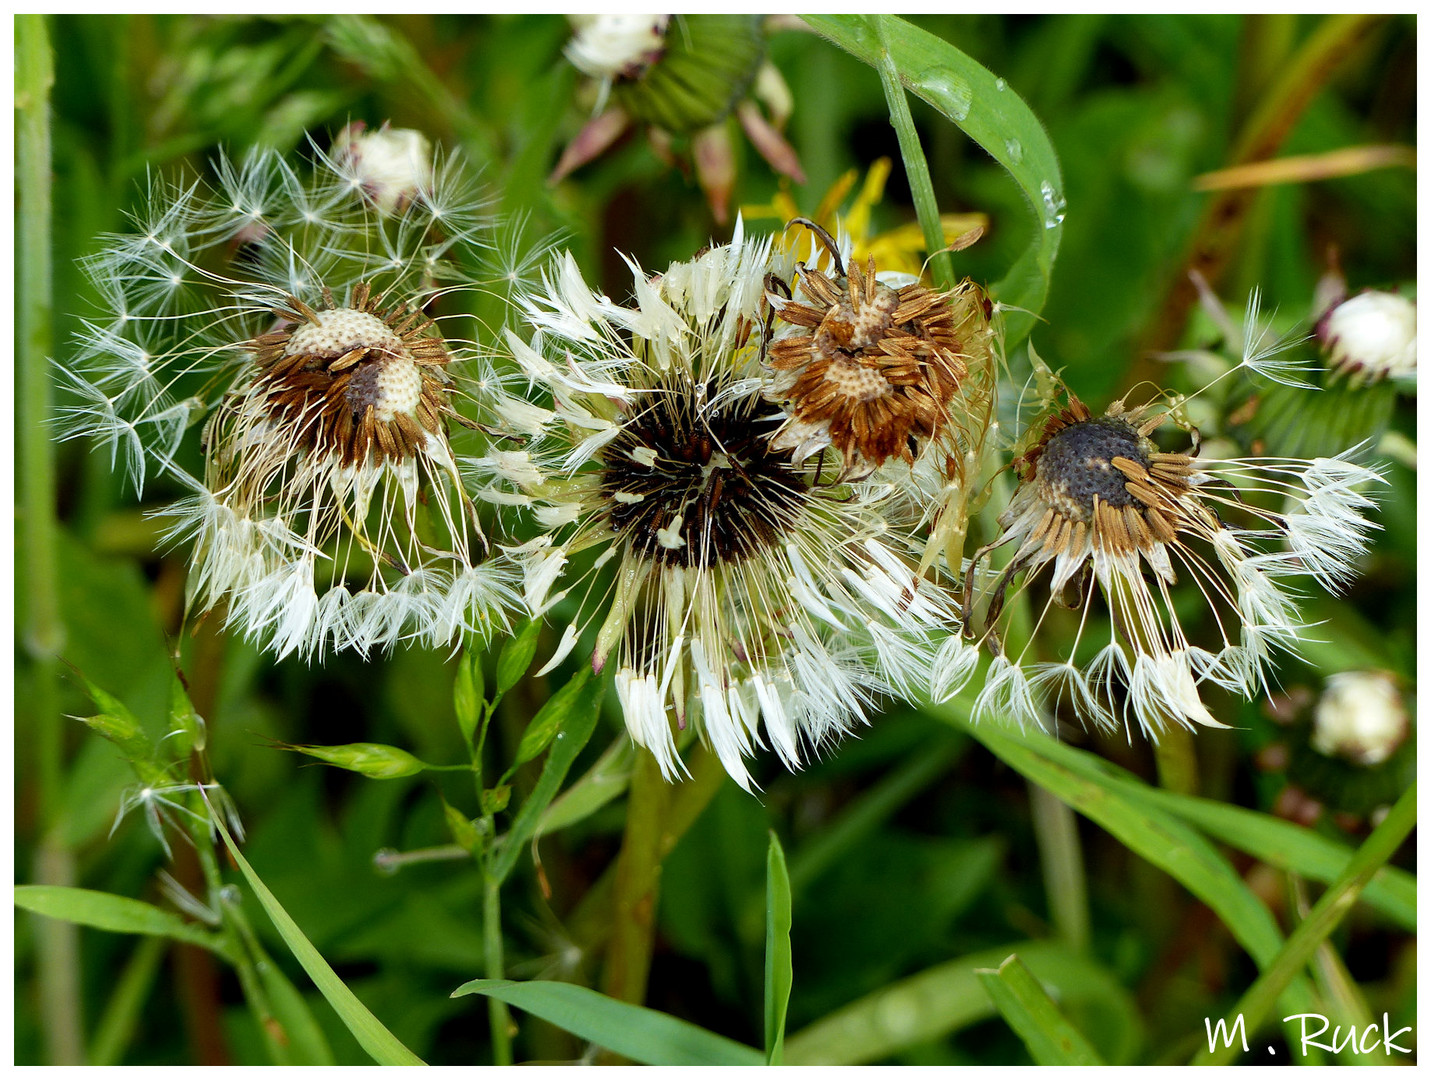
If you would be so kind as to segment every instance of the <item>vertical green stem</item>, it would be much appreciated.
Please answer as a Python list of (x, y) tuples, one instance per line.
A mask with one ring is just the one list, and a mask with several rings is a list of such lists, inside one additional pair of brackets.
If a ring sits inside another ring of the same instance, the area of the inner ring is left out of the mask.
[(605, 975), (605, 991), (609, 996), (638, 1005), (644, 1001), (650, 964), (661, 857), (661, 838), (673, 788), (663, 778), (653, 754), (638, 749), (630, 783), (625, 832), (616, 867), (612, 930)]
[(1083, 855), (1074, 810), (1040, 785), (1029, 783), (1032, 816), (1051, 917), (1059, 934), (1073, 950), (1084, 952), (1088, 948), (1090, 923)]
[[(483, 858), (483, 930), (486, 976), (491, 979), (506, 978), (501, 920), (500, 885), (492, 871), (489, 859)], [(513, 1061), (511, 1041), (511, 1018), (506, 1004), (489, 996), (488, 1006), (495, 1065), (511, 1065)]]
[(906, 173), (917, 214), (923, 232), (935, 283), (942, 289), (952, 289), (956, 283), (951, 256), (946, 247), (939, 210), (926, 160), (914, 125), (898, 70), (891, 57), (885, 39), (886, 30), (883, 16), (871, 16), (878, 29), (881, 41), (881, 50), (878, 68), (889, 109), (891, 122), (896, 132)]
[[(55, 573), (55, 467), (48, 427), (51, 404), (48, 358), (51, 350), (53, 314), (51, 230), (51, 127), (50, 93), (54, 78), (53, 56), (43, 15), (17, 15), (15, 45), (18, 218), (17, 271), (17, 399), (21, 535), (27, 615), (22, 641), (31, 661), (35, 768), (41, 835), (34, 873), (41, 884), (73, 885), (74, 861), (53, 830), (59, 810), (63, 777), (62, 727), (59, 706), (57, 657), (63, 638)], [(49, 1059), (53, 1064), (80, 1064), (85, 1060), (80, 1005), (78, 933), (71, 924), (42, 919), (38, 935), (38, 961), (43, 1021)]]
[(1170, 724), (1153, 743), (1160, 786), (1180, 794), (1197, 795), (1199, 789), (1197, 755), (1193, 734), (1185, 728)]

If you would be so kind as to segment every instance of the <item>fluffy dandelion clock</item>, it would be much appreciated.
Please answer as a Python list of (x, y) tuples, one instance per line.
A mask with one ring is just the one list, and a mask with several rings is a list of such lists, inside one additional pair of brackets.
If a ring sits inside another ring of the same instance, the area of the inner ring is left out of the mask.
[[(966, 574), (966, 627), (989, 643), (994, 658), (975, 713), (1036, 723), (1044, 701), (1063, 698), (1080, 717), (1102, 725), (1124, 724), (1131, 713), (1145, 732), (1154, 735), (1169, 724), (1221, 726), (1201, 701), (1200, 686), (1208, 682), (1249, 696), (1266, 688), (1267, 666), (1273, 649), (1293, 649), (1306, 632), (1288, 579), (1310, 577), (1331, 590), (1348, 583), (1372, 526), (1362, 514), (1372, 503), (1362, 490), (1380, 475), (1343, 457), (1310, 460), (1202, 458), (1193, 450), (1164, 451), (1151, 436), (1174, 417), (1168, 408), (1152, 404), (1127, 409), (1119, 402), (1097, 417), (1070, 394), (1068, 402), (1031, 427), (1015, 466), (1022, 483), (999, 519), (1000, 537), (976, 554)], [(1172, 590), (1180, 579), (1191, 581), (1216, 630), (1211, 641), (1191, 640), (1184, 632)], [(1006, 646), (1014, 624), (1012, 600), (1037, 582), (1046, 590), (1047, 601), (1034, 607), (1031, 641), (1009, 655)], [(1076, 626), (1058, 660), (1037, 658), (1042, 628), (1057, 605), (1071, 608)], [(998, 548), (1012, 552), (1002, 570), (990, 570), (980, 564)]]
[[(545, 608), (575, 589), (580, 613), (563, 640), (569, 650), (583, 625), (598, 624), (593, 666), (615, 663), (617, 688), (631, 736), (654, 754), (668, 778), (681, 773), (681, 732), (698, 730), (737, 782), (751, 787), (745, 759), (769, 744), (790, 768), (858, 722), (881, 692), (922, 692), (932, 679), (946, 693), (968, 674), (974, 652), (953, 634), (954, 604), (911, 570), (912, 540), (885, 517), (893, 485), (841, 481), (838, 467), (806, 460), (772, 441), (782, 422), (762, 393), (770, 243), (746, 240), (738, 226), (734, 240), (651, 279), (635, 269), (635, 305), (623, 308), (587, 288), (569, 255), (554, 265), (543, 293), (527, 300), (528, 319), (538, 331), (530, 346), (512, 337), (514, 355), (534, 383), (550, 392), (553, 409), (548, 436), (536, 451), (545, 463), (536, 513), (549, 530), (523, 547), (529, 603)], [(595, 565), (613, 564), (614, 578), (590, 571), (558, 593), (570, 558), (593, 550)]]
[[(122, 457), (138, 489), (157, 471), (190, 493), (165, 511), (172, 539), (192, 542), (191, 603), (197, 611), (226, 604), (228, 624), (279, 653), (321, 654), (329, 646), (369, 650), (409, 639), (448, 644), (462, 632), (486, 632), (517, 598), (502, 560), (493, 558), (461, 474), (462, 455), (485, 448), (479, 429), (486, 405), (497, 398), (473, 340), (488, 228), (455, 162), (426, 162), (418, 181), (398, 192), (393, 168), (370, 168), (385, 143), (359, 143), (352, 132), (306, 176), (269, 151), (215, 163), (213, 187), (152, 183), (134, 232), (114, 237), (87, 268), (109, 310), (105, 318), (87, 324), (65, 375), (79, 401), (67, 409), (66, 435), (93, 435)], [(421, 142), (384, 130), (384, 140), (402, 139), (405, 155)]]

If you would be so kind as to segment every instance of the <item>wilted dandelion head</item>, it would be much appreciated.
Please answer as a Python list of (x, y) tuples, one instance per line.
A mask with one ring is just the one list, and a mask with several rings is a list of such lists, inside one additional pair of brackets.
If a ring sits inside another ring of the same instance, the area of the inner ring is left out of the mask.
[(593, 665), (599, 669), (615, 658), (617, 687), (631, 736), (654, 753), (669, 778), (679, 774), (681, 733), (693, 725), (740, 784), (752, 783), (743, 761), (768, 740), (790, 767), (858, 721), (879, 693), (926, 686), (936, 664), (945, 690), (966, 674), (970, 650), (956, 639), (941, 652), (936, 635), (953, 621), (953, 605), (909, 569), (910, 539), (883, 515), (891, 487), (838, 481), (838, 468), (804, 460), (771, 441), (781, 422), (763, 398), (764, 280), (771, 267), (770, 244), (745, 240), (738, 226), (734, 240), (652, 279), (635, 270), (636, 306), (622, 307), (587, 289), (569, 256), (554, 267), (543, 294), (529, 299), (529, 319), (539, 331), (531, 346), (513, 338), (514, 353), (530, 378), (553, 395), (543, 480), (531, 487), (547, 532), (523, 547), (530, 604), (546, 609), (568, 594), (551, 592), (572, 556), (594, 550), (596, 567), (613, 562), (614, 580), (603, 593), (596, 572), (577, 578), (583, 595), (563, 644), (572, 647), (582, 626), (599, 622)]
[(369, 649), (412, 637), (445, 644), (461, 632), (488, 630), (514, 596), (499, 562), (488, 560), (488, 546), (459, 472), (463, 442), (484, 443), (475, 431), (496, 390), (475, 343), (488, 249), (489, 225), (457, 162), (426, 160), (425, 183), (398, 194), (366, 183), (350, 139), (304, 174), (270, 151), (214, 163), (214, 183), (180, 188), (154, 181), (133, 233), (113, 237), (87, 267), (109, 311), (87, 325), (65, 374), (80, 402), (67, 408), (66, 435), (94, 435), (120, 455), (138, 489), (157, 470), (191, 493), (168, 510), (172, 537), (193, 539), (192, 603), (201, 611), (226, 601), (230, 625), (279, 652), (320, 653), (329, 646)]
[(892, 283), (880, 280), (873, 256), (864, 267), (851, 263), (847, 276), (834, 241), (816, 227), (826, 240), (831, 273), (799, 263), (794, 295), (784, 280), (773, 276), (771, 299), (780, 329), (769, 349), (769, 362), (775, 374), (769, 393), (789, 414), (774, 443), (778, 447), (794, 450), (798, 461), (831, 446), (839, 452), (847, 475), (864, 475), (894, 458), (912, 465), (930, 443), (954, 440), (960, 406), (956, 398), (971, 364), (986, 365), (992, 349), (991, 306), (981, 290), (970, 281), (947, 293), (932, 290), (908, 275), (897, 275)]
[[(966, 576), (966, 625), (990, 644), (998, 659), (975, 709), (1036, 722), (1040, 697), (1063, 698), (1081, 718), (1110, 726), (1132, 713), (1145, 731), (1155, 734), (1168, 724), (1221, 726), (1202, 703), (1198, 687), (1206, 681), (1250, 696), (1264, 688), (1271, 648), (1294, 648), (1305, 629), (1285, 579), (1306, 574), (1332, 589), (1349, 581), (1371, 525), (1361, 514), (1372, 503), (1359, 489), (1379, 475), (1346, 459), (1207, 459), (1195, 449), (1164, 451), (1151, 436), (1174, 417), (1168, 408), (1153, 403), (1128, 410), (1120, 401), (1098, 417), (1070, 394), (1067, 402), (1030, 427), (1014, 465), (1022, 482), (999, 519), (1002, 533), (975, 556)], [(1032, 645), (1005, 652), (1013, 622), (1011, 601), (1037, 582), (1048, 592), (1043, 605), (1034, 604)], [(1180, 580), (1191, 580), (1200, 597), (1198, 621), (1215, 627), (1211, 641), (1186, 635), (1173, 590)], [(1054, 608), (1060, 606), (1073, 611), (1073, 623), (1057, 646), (1058, 660), (1035, 659), (1056, 640)], [(985, 557), (1004, 547), (1013, 553), (998, 571), (981, 568)]]

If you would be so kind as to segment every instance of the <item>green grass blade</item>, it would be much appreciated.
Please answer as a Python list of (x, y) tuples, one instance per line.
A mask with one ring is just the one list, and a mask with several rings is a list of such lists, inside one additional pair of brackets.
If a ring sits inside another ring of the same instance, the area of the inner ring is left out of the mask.
[[(1063, 179), (1052, 144), (1037, 117), (1007, 84), (953, 45), (900, 19), (886, 16), (812, 15), (803, 17), (815, 30), (879, 71), (885, 46), (904, 86), (946, 116), (982, 147), (1009, 172), (1029, 202), (1036, 221), (1030, 243), (1004, 278), (990, 288), (994, 298), (1012, 309), (1006, 312), (1006, 343), (1010, 348), (1026, 337), (1045, 301), (1062, 233)], [(872, 19), (881, 18), (884, 24), (878, 27)]]
[(772, 830), (767, 855), (767, 912), (764, 1001), (765, 1007), (765, 1048), (768, 1065), (782, 1064), (786, 1018), (793, 979), (790, 933), (792, 924), (792, 904), (791, 887), (784, 853), (776, 835)]
[[(1129, 849), (1169, 874), (1212, 909), (1263, 971), (1283, 948), (1283, 937), (1271, 913), (1207, 839), (1169, 813), (1129, 797), (1113, 785), (1081, 776), (1044, 753), (1055, 741), (1042, 734), (1029, 732), (1019, 735), (988, 725), (975, 725), (961, 719), (957, 722), (994, 754), (1034, 783), (1040, 784), (1105, 829)], [(1299, 975), (1286, 989), (1283, 1003), (1291, 1013), (1314, 1011), (1311, 982)], [(952, 716), (947, 708), (938, 715)]]
[[(1383, 821), (1361, 846), (1339, 878), (1322, 896), (1229, 1015), (1243, 1017), (1249, 1033), (1256, 1032), (1269, 1017), (1282, 991), (1305, 967), (1318, 947), (1350, 911), (1362, 889), (1379, 867), (1394, 855), (1416, 824), (1416, 785), (1413, 781)], [(1193, 1064), (1224, 1064), (1237, 1053), (1231, 1044), (1199, 1053)]]
[[(1088, 752), (1050, 739), (1039, 739), (1036, 744), (1039, 753), (1084, 778), (1111, 788), (1144, 804), (1163, 809), (1196, 826), (1214, 838), (1271, 865), (1323, 883), (1334, 882), (1354, 855), (1353, 850), (1302, 826), (1247, 809), (1150, 786), (1122, 768)], [(1410, 931), (1416, 928), (1416, 879), (1411, 873), (1389, 866), (1380, 868), (1362, 893), (1362, 900)]]
[(1056, 988), (1063, 1002), (1088, 1002), (1130, 1036), (1108, 1056), (1115, 1062), (1130, 1061), (1141, 1040), (1141, 1021), (1130, 995), (1102, 966), (1072, 952), (1061, 942), (1027, 941), (983, 951), (941, 964), (882, 988), (830, 1014), (791, 1035), (786, 1042), (785, 1063), (791, 1065), (850, 1065), (884, 1060), (906, 1048), (934, 1040), (998, 1014), (979, 980), (977, 970), (996, 966), (1015, 952), (1038, 980)]
[(657, 1065), (710, 1065), (743, 1066), (763, 1064), (765, 1059), (759, 1051), (689, 1023), (651, 1009), (622, 1002), (584, 987), (561, 982), (477, 979), (461, 985), (451, 996), (479, 994), (496, 998), (622, 1056), (641, 1063)]
[(623, 734), (615, 740), (582, 777), (571, 785), (561, 796), (552, 801), (542, 815), (536, 833), (538, 837), (552, 833), (583, 820), (625, 792), (629, 786), (635, 755), (635, 746), (631, 739)]
[(322, 1028), (302, 994), (277, 964), (269, 962), (255, 966), (274, 1018), (281, 1026), (292, 1065), (326, 1066), (335, 1064), (333, 1053)]
[(976, 973), (991, 1001), (1024, 1043), (1035, 1063), (1039, 1065), (1103, 1065), (1103, 1061), (1079, 1031), (1073, 1027), (1061, 1013), (1048, 993), (1017, 956), (1013, 954), (996, 969), (980, 969)]
[(161, 937), (146, 937), (139, 942), (116, 980), (109, 987), (105, 1008), (90, 1045), (88, 1065), (103, 1066), (120, 1064), (126, 1050), (130, 1045), (159, 970), (167, 945)]
[(199, 926), (143, 901), (99, 891), (71, 887), (42, 885), (20, 885), (14, 889), (14, 901), (17, 906), (48, 917), (112, 932), (166, 937), (222, 953), (224, 945), (219, 938)]
[(499, 884), (507, 878), (525, 846), (535, 834), (545, 811), (560, 788), (571, 766), (589, 740), (595, 728), (605, 687), (605, 681), (592, 682), (589, 666), (583, 665), (565, 686), (543, 705), (531, 722), (531, 727), (544, 726), (555, 721), (556, 732), (541, 774), (531, 793), (521, 806), (493, 863), (492, 875)]
[(377, 1063), (385, 1065), (421, 1065), (425, 1063), (408, 1049), (380, 1022), (341, 980), (260, 878), (238, 848), (217, 814), (212, 820), (231, 856), (294, 956), (361, 1046)]

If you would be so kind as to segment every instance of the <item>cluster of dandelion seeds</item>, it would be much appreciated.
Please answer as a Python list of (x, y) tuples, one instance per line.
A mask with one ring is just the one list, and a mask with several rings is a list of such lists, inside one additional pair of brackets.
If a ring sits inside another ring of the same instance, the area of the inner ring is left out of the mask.
[[(515, 553), (525, 561), (527, 600), (540, 611), (577, 589), (579, 614), (562, 639), (568, 649), (588, 622), (598, 625), (593, 664), (599, 671), (614, 659), (616, 685), (631, 736), (655, 755), (667, 777), (680, 774), (682, 732), (699, 731), (737, 782), (752, 785), (743, 759), (768, 742), (790, 768), (864, 718), (879, 694), (923, 694), (934, 672), (948, 691), (967, 675), (970, 650), (947, 630), (956, 623), (953, 598), (915, 573), (916, 536), (886, 511), (897, 501), (888, 481), (841, 476), (841, 468), (800, 456), (776, 437), (783, 419), (767, 401), (768, 274), (788, 272), (767, 240), (747, 240), (738, 222), (733, 240), (651, 278), (633, 265), (635, 306), (620, 306), (587, 287), (570, 256), (560, 259), (524, 305), (535, 334), (529, 343), (512, 334), (511, 349), (531, 382), (552, 397), (551, 419), (532, 449), (542, 480), (528, 487), (546, 530)], [(595, 567), (614, 562), (614, 579), (604, 593), (592, 571), (567, 578), (572, 557), (593, 549)]]
[[(1177, 409), (1156, 400), (1131, 408), (1119, 400), (1097, 417), (1069, 391), (1030, 427), (1014, 464), (1021, 483), (999, 518), (999, 537), (975, 554), (965, 573), (965, 631), (987, 645), (994, 658), (975, 704), (975, 715), (1039, 723), (1049, 700), (1067, 702), (1077, 716), (1105, 727), (1137, 725), (1152, 737), (1169, 725), (1222, 727), (1202, 701), (1200, 688), (1207, 683), (1249, 697), (1265, 691), (1274, 651), (1293, 651), (1306, 632), (1292, 579), (1310, 577), (1333, 592), (1348, 584), (1373, 524), (1363, 516), (1372, 503), (1365, 490), (1382, 479), (1376, 471), (1344, 456), (1309, 460), (1201, 457), (1194, 448), (1164, 450), (1151, 436), (1165, 425), (1176, 425)], [(1200, 593), (1216, 632), (1210, 641), (1189, 640), (1179, 620), (1172, 588), (1187, 579)], [(1006, 648), (1014, 626), (1012, 600), (1037, 586), (1045, 600), (1033, 605), (1033, 629), (1012, 649)], [(1042, 632), (1060, 606), (1071, 610), (1073, 629), (1064, 635)], [(1003, 566), (991, 570), (986, 560), (1001, 549), (1009, 553)], [(1057, 660), (1040, 655), (1051, 639), (1059, 640)]]
[(328, 648), (378, 649), (409, 638), (445, 645), (464, 632), (486, 633), (516, 600), (505, 564), (493, 558), (460, 462), (487, 440), (479, 434), (493, 377), (475, 346), (475, 311), (492, 258), (490, 223), (458, 160), (432, 158), (425, 146), (384, 129), (366, 136), (350, 129), (311, 169), (297, 169), (271, 150), (215, 162), (211, 180), (183, 186), (152, 180), (132, 231), (113, 237), (85, 266), (107, 310), (86, 325), (63, 374), (76, 399), (63, 412), (63, 435), (90, 435), (109, 447), (140, 491), (158, 474), (189, 494), (163, 511), (171, 539), (193, 544), (190, 603), (199, 612), (224, 604), (229, 624), (280, 654), (320, 655)]

